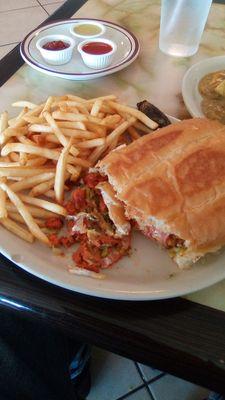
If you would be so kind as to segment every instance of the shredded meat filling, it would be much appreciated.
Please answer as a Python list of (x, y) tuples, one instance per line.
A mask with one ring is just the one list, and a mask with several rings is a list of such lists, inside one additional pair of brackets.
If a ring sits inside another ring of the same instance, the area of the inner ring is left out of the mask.
[(159, 243), (164, 247), (167, 249), (175, 248), (184, 247), (184, 240), (180, 238), (173, 234), (164, 233), (155, 227), (151, 225), (142, 230), (145, 236), (150, 237), (148, 238), (153, 239)]
[(108, 180), (97, 173), (88, 173), (83, 179), (78, 187), (74, 190), (70, 200), (66, 205), (67, 209), (70, 214), (68, 221), (69, 232), (71, 236), (75, 236), (80, 235), (79, 239), (80, 245), (73, 255), (73, 259), (78, 267), (88, 269), (95, 272), (99, 272), (100, 268), (107, 268), (116, 262), (130, 250), (130, 234), (118, 239), (115, 234), (115, 227), (108, 214), (108, 210), (105, 204), (100, 191), (96, 187), (99, 182)]

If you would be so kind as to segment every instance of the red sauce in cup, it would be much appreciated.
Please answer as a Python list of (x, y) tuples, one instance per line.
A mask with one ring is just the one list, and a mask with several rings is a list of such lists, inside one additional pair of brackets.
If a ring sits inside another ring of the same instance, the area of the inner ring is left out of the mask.
[(112, 51), (113, 50), (112, 46), (104, 42), (89, 42), (82, 46), (82, 50), (87, 53), (89, 54), (96, 55), (100, 55), (108, 53)]
[(58, 50), (63, 50), (69, 47), (71, 45), (68, 43), (64, 42), (60, 40), (56, 41), (54, 41), (48, 42), (42, 46), (44, 49), (49, 50), (55, 51)]

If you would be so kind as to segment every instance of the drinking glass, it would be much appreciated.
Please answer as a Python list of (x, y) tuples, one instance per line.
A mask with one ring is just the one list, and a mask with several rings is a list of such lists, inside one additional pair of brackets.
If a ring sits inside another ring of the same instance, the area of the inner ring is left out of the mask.
[(169, 55), (185, 57), (191, 56), (197, 52), (199, 44), (207, 19), (211, 5), (212, 0), (161, 0), (161, 15), (160, 30), (159, 47), (161, 51)]

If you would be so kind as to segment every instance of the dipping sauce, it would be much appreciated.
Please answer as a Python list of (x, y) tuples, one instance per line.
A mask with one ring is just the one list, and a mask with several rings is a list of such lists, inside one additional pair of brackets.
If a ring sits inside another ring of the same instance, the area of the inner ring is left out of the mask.
[(79, 24), (73, 28), (74, 32), (80, 35), (85, 36), (92, 36), (100, 34), (102, 31), (102, 30), (98, 25), (92, 24)]
[(89, 54), (96, 55), (100, 55), (108, 53), (112, 51), (113, 50), (112, 46), (107, 43), (101, 42), (97, 42), (91, 42), (84, 44), (84, 46), (82, 48), (83, 51)]
[(201, 107), (203, 112), (206, 117), (213, 120), (217, 120), (225, 125), (225, 70), (218, 71), (205, 75), (200, 81), (198, 87), (199, 92), (203, 98), (201, 103)]
[(71, 45), (68, 43), (64, 42), (60, 40), (56, 41), (54, 41), (48, 42), (42, 46), (43, 48), (47, 50), (56, 51), (63, 50), (69, 47)]

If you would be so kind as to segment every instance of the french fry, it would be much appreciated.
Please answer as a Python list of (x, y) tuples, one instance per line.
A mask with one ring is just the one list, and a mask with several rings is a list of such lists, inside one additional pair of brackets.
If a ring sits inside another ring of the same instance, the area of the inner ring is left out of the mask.
[(46, 145), (52, 143), (58, 146), (60, 145), (60, 143), (57, 137), (53, 134), (46, 134), (45, 138), (46, 140), (45, 146)]
[(134, 124), (134, 127), (143, 132), (147, 134), (151, 133), (153, 131), (150, 129), (145, 125), (141, 122), (140, 121), (136, 121)]
[(128, 120), (130, 121), (125, 121), (118, 125), (116, 129), (115, 129), (107, 136), (106, 140), (106, 144), (109, 145), (117, 138), (118, 139), (120, 135), (124, 133), (128, 127), (132, 125), (134, 123), (135, 119), (135, 118), (132, 117)]
[(20, 166), (20, 162), (0, 162), (0, 168), (15, 167), (15, 168)]
[(28, 145), (33, 145), (31, 146), (36, 145), (38, 144), (34, 142), (28, 138), (24, 136), (20, 136), (16, 139), (19, 139), (17, 140), (23, 144)]
[(54, 98), (53, 96), (49, 96), (47, 100), (40, 115), (42, 117), (45, 111), (50, 112), (51, 110), (52, 105), (53, 107)]
[(84, 99), (80, 97), (74, 95), (68, 94), (67, 96), (68, 100), (75, 101), (82, 103), (86, 103), (86, 99)]
[[(73, 165), (77, 165), (82, 167), (85, 168), (89, 168), (91, 165), (91, 163), (87, 160), (77, 157), (68, 157), (68, 162)], [(1, 175), (1, 170), (0, 172), (0, 177)]]
[[(68, 140), (64, 135), (61, 130), (58, 126), (53, 117), (48, 112), (44, 112), (43, 116), (50, 125), (52, 128), (54, 133), (59, 141), (64, 147), (67, 146), (68, 142)], [(78, 155), (78, 151), (77, 150), (74, 146), (70, 146), (70, 149), (69, 149), (72, 155), (76, 157)]]
[(45, 119), (42, 117), (41, 117), (30, 115), (29, 116), (27, 112), (22, 118), (22, 121), (23, 119), (25, 123), (28, 122), (26, 123), (37, 124), (41, 124), (45, 122)]
[(0, 224), (1, 224), (8, 230), (22, 239), (30, 243), (33, 243), (34, 239), (34, 237), (30, 232), (19, 225), (16, 222), (9, 218), (4, 218), (0, 219)]
[(114, 101), (118, 98), (114, 95), (105, 95), (107, 96), (102, 96), (95, 98), (87, 100), (86, 99), (86, 103), (93, 103), (97, 100), (102, 100), (107, 101), (111, 100), (111, 101), (113, 100)]
[(95, 165), (95, 164), (101, 157), (105, 151), (107, 146), (106, 145), (102, 145), (104, 146), (97, 147), (91, 154), (88, 159), (90, 163), (91, 166)]
[(52, 172), (55, 170), (52, 168), (31, 168), (27, 166), (20, 166), (22, 167), (12, 168), (13, 167), (6, 168), (8, 167), (4, 168), (0, 167), (0, 177), (6, 177), (10, 178), (15, 177), (29, 177), (40, 174), (46, 172)]
[(25, 107), (32, 110), (36, 108), (37, 106), (37, 105), (31, 102), (27, 101), (18, 101), (11, 104), (13, 105), (11, 106), (16, 107)]
[(101, 108), (103, 101), (102, 99), (97, 99), (93, 104), (90, 114), (93, 116), (96, 116), (96, 118)]
[(70, 179), (72, 182), (76, 182), (80, 176), (82, 170), (83, 169), (79, 166), (74, 167), (73, 165), (67, 164), (67, 171), (71, 174)]
[(45, 172), (47, 173), (42, 173), (38, 175), (32, 176), (28, 178), (22, 180), (18, 182), (11, 184), (10, 187), (14, 192), (17, 192), (25, 189), (29, 189), (41, 183), (48, 181), (53, 178), (54, 180), (55, 173), (53, 172)]
[(61, 128), (67, 128), (76, 129), (85, 130), (85, 125), (83, 123), (74, 121), (57, 121), (57, 125)]
[(31, 124), (28, 128), (29, 132), (46, 133), (52, 133), (53, 131), (52, 127), (46, 124)]
[(20, 162), (19, 162), (21, 166), (26, 165), (28, 158), (27, 154), (22, 152), (20, 154)]
[(103, 119), (105, 117), (105, 113), (101, 112), (100, 111), (97, 115), (98, 118)]
[(1, 133), (7, 129), (8, 125), (8, 112), (6, 111), (2, 113), (0, 119), (0, 133)]
[(67, 165), (69, 152), (73, 142), (72, 139), (71, 139), (67, 146), (63, 149), (58, 160), (56, 168), (55, 181), (54, 185), (55, 197), (58, 202), (58, 203), (62, 203), (64, 195), (64, 187), (66, 171), (66, 167)]
[(34, 220), (31, 214), (18, 195), (12, 191), (6, 183), (0, 182), (0, 188), (6, 192), (8, 197), (15, 206), (20, 214), (22, 216), (26, 223), (28, 228), (33, 236), (37, 238), (39, 240), (48, 245), (50, 245), (49, 241), (47, 237), (41, 230)]
[(85, 102), (82, 103), (81, 101), (73, 100), (65, 100), (63, 101), (55, 101), (53, 104), (54, 107), (59, 106), (76, 107), (80, 106), (84, 108), (85, 108)]
[(128, 127), (128, 132), (132, 139), (135, 140), (141, 137), (141, 136), (133, 126), (129, 126), (131, 127)]
[(24, 107), (16, 118), (16, 121), (22, 119), (22, 117), (30, 110), (26, 107)]
[(59, 154), (59, 152), (55, 150), (50, 150), (43, 147), (41, 147), (34, 145), (18, 143), (7, 143), (2, 149), (1, 154), (2, 156), (6, 156), (12, 152), (21, 152), (38, 155), (38, 156), (42, 156), (48, 159), (58, 160)]
[(0, 157), (0, 162), (3, 163), (10, 163), (11, 161), (9, 157), (10, 156), (5, 156), (7, 157)]
[(97, 135), (102, 137), (106, 136), (107, 131), (107, 127), (102, 125), (95, 124), (88, 121), (86, 124), (86, 126), (88, 130), (96, 133)]
[(68, 121), (83, 122), (90, 122), (94, 123), (99, 124), (101, 123), (101, 119), (91, 116), (92, 115), (75, 114), (68, 112), (54, 111), (52, 114), (53, 118), (55, 119)]
[(47, 158), (41, 157), (35, 157), (37, 158), (29, 159), (28, 160), (26, 164), (26, 166), (40, 166), (45, 164), (47, 160)]
[(19, 154), (15, 152), (11, 152), (8, 156), (5, 156), (9, 158), (11, 162), (18, 162), (19, 164)]
[(86, 140), (82, 142), (77, 142), (76, 145), (78, 148), (86, 149), (87, 148), (92, 148), (104, 145), (106, 141), (106, 139), (104, 138), (98, 138), (96, 139)]
[(0, 134), (0, 143), (1, 145), (8, 141), (9, 138), (14, 137), (25, 136), (23, 135), (27, 134), (27, 127), (21, 127), (17, 128), (13, 127), (10, 127), (6, 129)]
[[(23, 100), (12, 104), (16, 107), (23, 107), (22, 111), (14, 118), (9, 120), (8, 115), (3, 113), (0, 120), (0, 144), (2, 144), (0, 163), (0, 218), (10, 225), (10, 229), (27, 238), (26, 234), (30, 235), (29, 240), (37, 238), (49, 245), (49, 241), (45, 233), (45, 219), (50, 217), (63, 216), (67, 214), (66, 209), (59, 204), (63, 201), (65, 191), (70, 190), (70, 185), (65, 185), (65, 181), (76, 182), (80, 177), (81, 173), (94, 164), (101, 158), (116, 147), (129, 141), (131, 136), (134, 141), (140, 136), (138, 131), (150, 130), (154, 123), (141, 112), (118, 103), (115, 95), (103, 96), (91, 99), (85, 99), (71, 94), (63, 96), (49, 96), (45, 103), (38, 105)], [(25, 231), (18, 233), (17, 225)], [(30, 232), (20, 226), (27, 225)], [(43, 200), (40, 196), (46, 196), (47, 200)], [(29, 190), (29, 195), (24, 191)], [(8, 195), (9, 200), (5, 200)], [(40, 227), (44, 228), (42, 232)]]
[[(57, 214), (35, 206), (27, 205), (27, 208), (33, 217), (43, 219), (54, 217), (58, 216), (57, 215)], [(11, 212), (16, 213), (18, 212), (16, 207), (11, 203), (10, 202), (6, 202), (6, 206), (7, 212)]]
[(60, 105), (58, 110), (62, 112), (71, 112), (75, 114), (79, 114), (80, 112), (77, 107), (67, 107), (65, 104), (64, 106)]
[(0, 219), (3, 218), (7, 218), (6, 199), (6, 195), (5, 191), (3, 191), (0, 187)]
[[(64, 136), (72, 137), (75, 139), (91, 139), (98, 138), (100, 135), (102, 138), (102, 134), (97, 133), (93, 132), (87, 130), (87, 131), (75, 129), (74, 130), (72, 129), (62, 128), (62, 132), (66, 135)], [(52, 134), (46, 134), (46, 140), (53, 140), (53, 138)], [(59, 141), (58, 142), (59, 144)]]
[(33, 109), (27, 112), (26, 115), (26, 116), (30, 117), (28, 116), (36, 116), (40, 115), (40, 114), (42, 111), (44, 107), (45, 103), (43, 103), (39, 105)]
[(36, 185), (32, 189), (29, 193), (29, 196), (36, 197), (46, 193), (49, 190), (54, 186), (55, 178), (52, 178), (49, 180)]
[(54, 190), (49, 190), (43, 194), (47, 197), (55, 200), (55, 194)]
[(20, 197), (25, 203), (39, 207), (52, 212), (59, 215), (65, 216), (67, 213), (66, 209), (63, 207), (57, 204), (49, 202), (45, 200), (37, 198), (33, 198), (33, 197), (21, 194), (20, 193)]
[[(24, 220), (20, 214), (15, 212), (16, 213), (10, 212), (9, 213), (9, 219), (10, 217), (13, 221), (18, 222), (21, 224), (22, 224), (26, 225)], [(34, 218), (34, 220), (40, 228), (41, 227), (45, 227), (45, 221), (41, 219)]]
[(114, 128), (115, 126), (116, 125), (121, 122), (121, 116), (117, 114), (113, 114), (115, 115), (110, 115), (101, 120), (101, 125), (106, 126), (109, 128)]
[(117, 111), (120, 112), (124, 113), (123, 112), (127, 113), (132, 116), (136, 118), (142, 122), (147, 126), (152, 129), (156, 129), (158, 126), (158, 124), (145, 115), (145, 114), (138, 110), (121, 104), (111, 101), (109, 101), (108, 104)]

